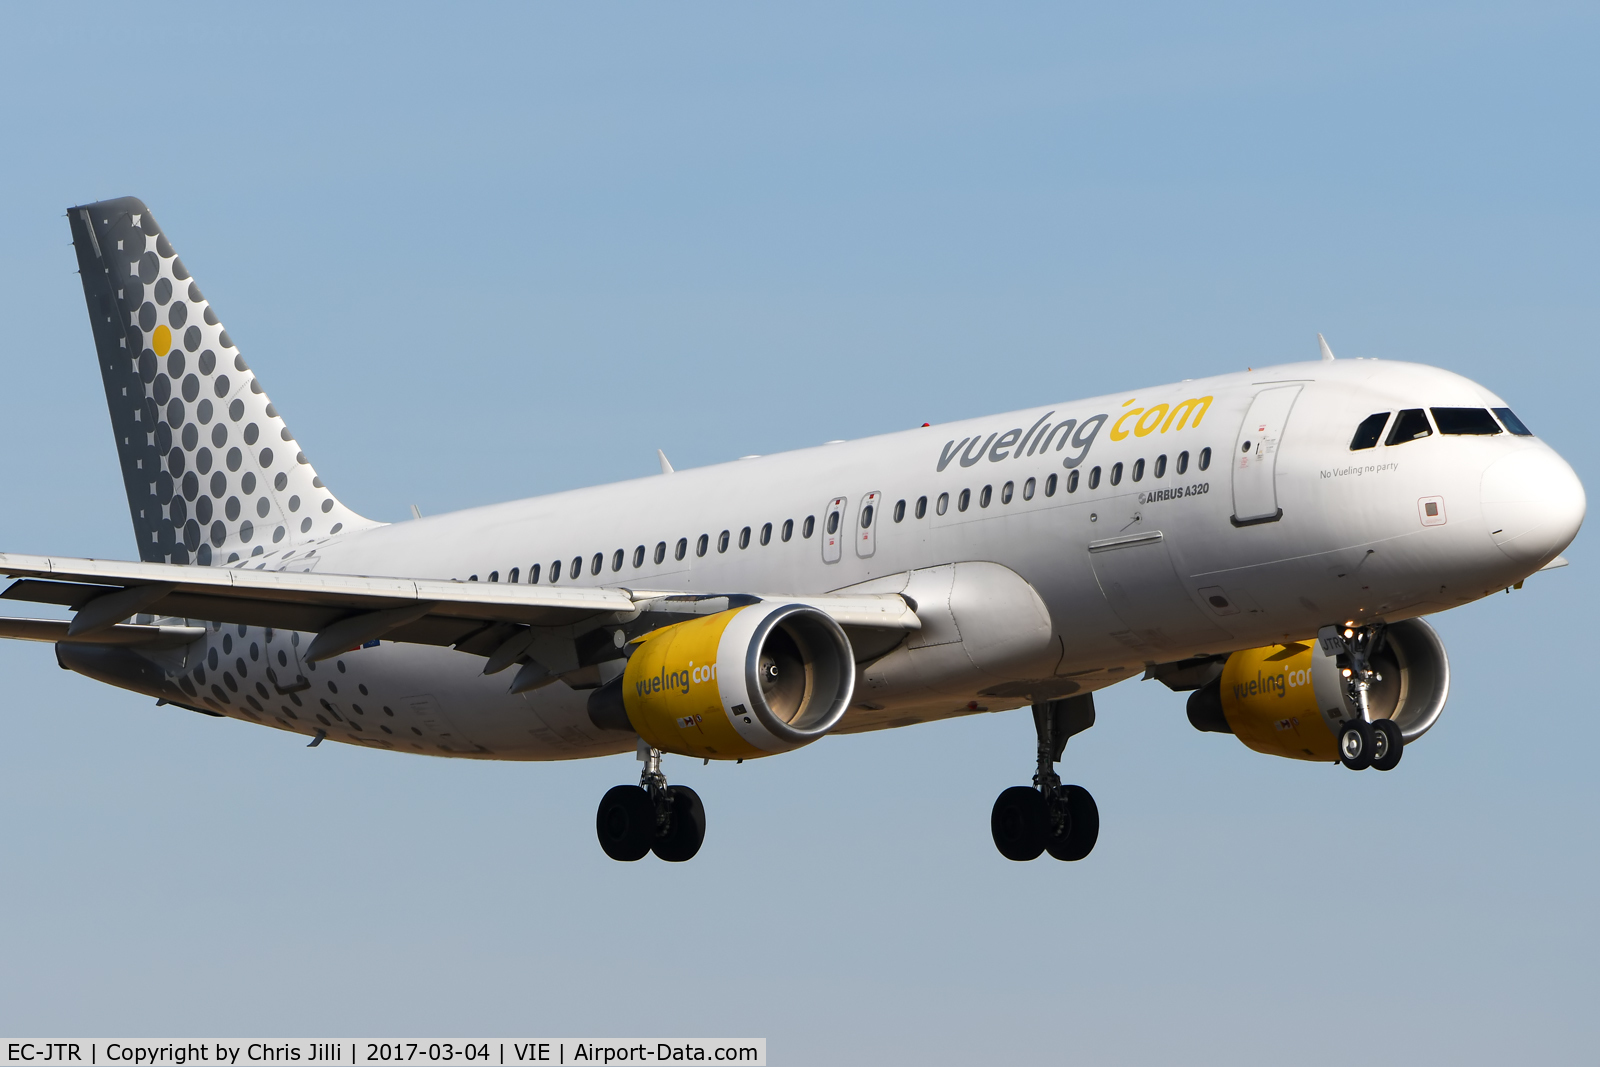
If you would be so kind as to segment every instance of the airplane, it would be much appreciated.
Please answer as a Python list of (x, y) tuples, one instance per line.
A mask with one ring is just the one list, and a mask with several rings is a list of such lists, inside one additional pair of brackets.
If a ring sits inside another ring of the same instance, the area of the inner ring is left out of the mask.
[(1575, 471), (1488, 389), (1441, 368), (1375, 359), (1337, 359), (1320, 335), (1318, 358), (679, 471), (659, 452), (659, 475), (389, 524), (360, 517), (326, 487), (147, 206), (129, 197), (70, 208), (68, 216), (138, 547), (138, 562), (0, 554), (6, 599), (70, 608), (71, 619), (0, 619), (0, 637), (53, 642), (60, 666), (176, 707), (352, 745), (438, 757), (536, 761), (637, 753), (641, 779), (607, 791), (595, 815), (599, 845), (614, 860), (688, 861), (704, 842), (706, 810), (693, 789), (666, 781), (663, 755), (738, 761), (789, 752), (823, 738), (1030, 706), (1037, 736), (1033, 782), (1002, 791), (990, 814), (995, 847), (1009, 860), (1083, 860), (1099, 838), (1095, 799), (1057, 774), (1068, 740), (1095, 723), (1094, 692), (1134, 676), (1158, 680), (1185, 697), (1189, 723), (1275, 757), (1388, 771), (1439, 718), (1449, 693), (1449, 659), (1425, 616), (1482, 598), (1564, 561), (1587, 508)]

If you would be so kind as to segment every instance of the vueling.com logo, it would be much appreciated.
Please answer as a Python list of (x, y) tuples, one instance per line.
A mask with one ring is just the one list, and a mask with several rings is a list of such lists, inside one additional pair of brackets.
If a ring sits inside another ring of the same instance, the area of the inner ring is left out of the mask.
[(1112, 425), (1109, 435), (1113, 441), (1126, 440), (1130, 431), (1125, 426), (1130, 419), (1134, 420), (1131, 431), (1134, 436), (1142, 438), (1158, 431), (1163, 434), (1174, 427), (1181, 432), (1193, 413), (1193, 426), (1198, 428), (1213, 399), (1212, 395), (1199, 398), (1190, 398), (1172, 406), (1163, 403), (1147, 408), (1130, 408), (1137, 400), (1133, 397), (1122, 406), (1130, 409), (1123, 412)]
[[(986, 458), (992, 463), (1044, 455), (1050, 451), (1063, 452), (1070, 447), (1073, 451), (1063, 458), (1063, 466), (1070, 470), (1083, 464), (1099, 432), (1112, 417), (1104, 412), (1081, 420), (1066, 418), (1052, 424), (1055, 411), (1049, 411), (1026, 431), (1021, 427), (963, 438), (946, 442), (935, 468), (941, 473), (956, 459), (962, 467), (972, 467)], [(1214, 398), (1209, 396), (1184, 399), (1176, 404), (1158, 403), (1148, 408), (1134, 407), (1137, 397), (1122, 404), (1124, 410), (1111, 425), (1109, 436), (1114, 441), (1123, 441), (1131, 435), (1140, 438), (1159, 433), (1199, 426)]]
[(687, 667), (682, 669), (669, 669), (664, 665), (656, 675), (638, 679), (634, 682), (637, 695), (641, 697), (658, 694), (667, 691), (681, 690), (684, 695), (688, 695), (693, 684), (715, 681), (717, 676), (715, 663), (696, 667), (691, 660)]

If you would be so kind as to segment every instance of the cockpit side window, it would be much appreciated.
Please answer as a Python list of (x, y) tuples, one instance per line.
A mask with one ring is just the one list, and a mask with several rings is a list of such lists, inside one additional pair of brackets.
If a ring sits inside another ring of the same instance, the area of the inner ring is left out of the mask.
[(1500, 428), (1488, 411), (1481, 408), (1453, 407), (1435, 407), (1430, 410), (1441, 435), (1495, 435), (1501, 432)]
[(1428, 436), (1433, 432), (1423, 409), (1404, 409), (1399, 412), (1385, 442), (1386, 445), (1392, 446), (1408, 442)]
[(1507, 407), (1493, 408), (1494, 413), (1500, 420), (1511, 434), (1521, 436), (1533, 436), (1532, 431)]
[(1350, 443), (1349, 450), (1356, 451), (1374, 448), (1380, 439), (1391, 412), (1386, 411), (1370, 415), (1359, 424)]

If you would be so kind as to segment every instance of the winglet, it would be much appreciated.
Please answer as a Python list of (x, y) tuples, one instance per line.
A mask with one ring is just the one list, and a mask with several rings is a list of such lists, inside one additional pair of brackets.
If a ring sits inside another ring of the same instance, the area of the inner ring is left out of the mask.
[(1323, 336), (1319, 331), (1318, 338), (1322, 361), (1334, 361), (1336, 357)]
[(670, 463), (662, 450), (658, 448), (657, 452), (662, 474), (670, 474), (674, 473), (674, 469)]

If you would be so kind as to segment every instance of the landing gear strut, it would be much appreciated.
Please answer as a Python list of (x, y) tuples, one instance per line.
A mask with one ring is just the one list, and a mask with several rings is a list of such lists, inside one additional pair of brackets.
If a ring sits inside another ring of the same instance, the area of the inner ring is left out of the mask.
[(683, 862), (693, 858), (702, 844), (705, 831), (705, 814), (703, 804), (697, 794), (687, 786), (669, 786), (661, 769), (661, 752), (640, 741), (639, 758), (645, 765), (638, 786), (620, 785), (609, 790), (601, 800), (597, 814), (596, 828), (601, 847), (614, 860), (629, 862), (639, 860), (649, 851), (666, 862)]
[(1338, 735), (1339, 760), (1349, 769), (1362, 770), (1371, 767), (1385, 771), (1393, 769), (1401, 760), (1404, 742), (1399, 726), (1388, 718), (1374, 719), (1369, 700), (1372, 683), (1383, 679), (1373, 666), (1373, 658), (1382, 650), (1385, 640), (1384, 625), (1380, 623), (1366, 626), (1324, 627), (1317, 634), (1324, 652), (1334, 655), (1350, 702), (1357, 711), (1357, 716), (1341, 724)]
[(991, 813), (991, 828), (996, 847), (1008, 860), (1031, 861), (1047, 850), (1057, 860), (1074, 861), (1088, 856), (1098, 839), (1098, 808), (1088, 791), (1077, 785), (1063, 785), (1053, 766), (1060, 761), (1068, 738), (1092, 726), (1095, 718), (1092, 694), (1032, 705), (1037, 737), (1037, 767), (1032, 787), (1016, 786), (1002, 791)]

